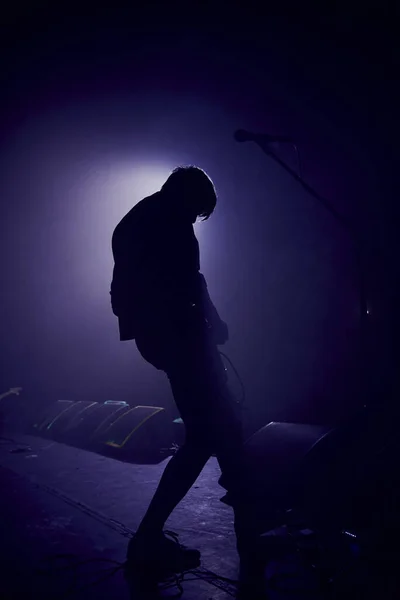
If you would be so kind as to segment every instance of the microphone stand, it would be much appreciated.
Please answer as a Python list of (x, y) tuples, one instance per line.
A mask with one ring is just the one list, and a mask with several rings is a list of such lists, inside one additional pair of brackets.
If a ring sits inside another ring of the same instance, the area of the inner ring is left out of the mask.
[[(274, 160), (278, 164), (295, 180), (302, 186), (302, 188), (316, 200), (321, 203), (324, 207), (348, 233), (352, 240), (356, 262), (358, 277), (359, 303), (360, 317), (360, 359), (361, 373), (365, 372), (367, 379), (364, 380), (365, 387), (362, 391), (364, 398), (371, 393), (374, 388), (370, 385), (372, 371), (369, 359), (368, 310), (366, 295), (366, 278), (364, 272), (361, 248), (362, 244), (357, 231), (355, 227), (331, 205), (329, 201), (324, 198), (313, 188), (308, 184), (291, 168), (271, 150), (269, 142), (261, 140), (254, 140), (257, 145), (262, 149), (264, 153)], [(367, 399), (363, 404), (367, 406)]]

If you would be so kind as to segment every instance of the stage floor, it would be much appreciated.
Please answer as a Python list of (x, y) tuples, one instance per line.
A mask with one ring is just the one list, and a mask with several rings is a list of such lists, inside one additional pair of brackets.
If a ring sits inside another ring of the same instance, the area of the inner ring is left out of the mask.
[[(128, 540), (143, 516), (168, 459), (158, 465), (138, 465), (126, 463), (48, 440), (19, 434), (5, 434), (0, 440), (0, 498), (1, 520), (0, 600), (31, 600), (96, 599), (141, 600), (140, 596), (130, 594), (121, 570), (98, 585), (89, 585), (104, 576), (111, 565), (100, 559), (124, 562)], [(225, 491), (218, 485), (219, 471), (216, 459), (211, 458), (193, 488), (171, 516), (165, 528), (177, 532), (183, 544), (199, 548), (202, 554), (201, 578), (183, 581), (183, 598), (187, 600), (225, 600), (235, 596), (235, 585), (203, 579), (207, 570), (231, 579), (237, 579), (239, 562), (235, 544), (232, 509), (219, 501)], [(326, 596), (312, 585), (312, 595), (297, 590), (271, 591), (270, 600), (306, 599), (320, 600)], [(269, 572), (288, 573), (299, 568), (286, 560), (268, 565)], [(65, 559), (54, 559), (59, 554), (75, 556), (67, 560), (92, 561), (75, 568)], [(38, 571), (44, 568), (47, 574), (40, 575)], [(303, 574), (298, 572), (296, 578), (303, 579)]]
[[(0, 544), (1, 550), (2, 600), (20, 598), (61, 598), (65, 587), (65, 575), (40, 577), (31, 575), (42, 565), (45, 556), (70, 553), (81, 559), (108, 558), (123, 563), (130, 530), (135, 530), (145, 511), (168, 459), (157, 465), (132, 465), (44, 439), (18, 434), (5, 435), (0, 441), (0, 474), (2, 535)], [(173, 514), (165, 527), (178, 533), (182, 543), (201, 549), (202, 555), (202, 566), (221, 575), (232, 578), (237, 578), (238, 557), (236, 552), (232, 509), (218, 501), (225, 493), (218, 485), (219, 470), (215, 459), (210, 459), (194, 487)], [(120, 600), (130, 597), (122, 573), (118, 573), (101, 585), (68, 596), (72, 598), (115, 598), (116, 592)], [(204, 600), (230, 598), (229, 593), (206, 581), (197, 580), (184, 582), (184, 598)], [(89, 578), (88, 569), (99, 574), (111, 565), (94, 564), (81, 567), (77, 581), (83, 584), (98, 577)]]

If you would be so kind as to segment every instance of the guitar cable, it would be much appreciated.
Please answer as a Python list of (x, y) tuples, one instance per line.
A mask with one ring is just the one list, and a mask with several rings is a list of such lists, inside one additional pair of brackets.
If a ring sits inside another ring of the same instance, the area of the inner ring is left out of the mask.
[(237, 402), (242, 410), (246, 410), (246, 396), (245, 387), (243, 382), (237, 370), (232, 361), (224, 352), (220, 351), (219, 352), (220, 356), (224, 358), (229, 364), (236, 377), (237, 381), (238, 381), (241, 388), (241, 396), (239, 400), (237, 400)]

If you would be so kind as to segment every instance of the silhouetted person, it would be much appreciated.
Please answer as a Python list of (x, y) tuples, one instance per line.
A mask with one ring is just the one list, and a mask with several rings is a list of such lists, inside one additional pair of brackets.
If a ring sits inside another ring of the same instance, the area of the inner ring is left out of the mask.
[[(167, 567), (176, 572), (199, 565), (200, 553), (196, 550), (188, 550), (164, 536), (163, 527), (170, 514), (194, 483), (212, 454), (216, 455), (222, 471), (225, 488), (233, 492), (240, 483), (239, 467), (242, 444), (242, 430), (235, 403), (227, 390), (225, 371), (217, 346), (228, 341), (228, 330), (210, 299), (205, 279), (200, 272), (199, 246), (192, 227), (197, 218), (208, 219), (215, 209), (217, 199), (214, 185), (206, 173), (195, 166), (175, 168), (160, 191), (136, 204), (115, 228), (112, 244), (115, 263), (111, 288), (112, 311), (119, 319), (120, 340), (135, 340), (140, 353), (150, 363), (167, 374), (177, 407), (185, 425), (186, 442), (169, 461), (146, 514), (128, 549), (128, 558), (133, 568), (161, 560)], [(237, 508), (235, 522), (239, 539), (243, 529), (242, 516)]]

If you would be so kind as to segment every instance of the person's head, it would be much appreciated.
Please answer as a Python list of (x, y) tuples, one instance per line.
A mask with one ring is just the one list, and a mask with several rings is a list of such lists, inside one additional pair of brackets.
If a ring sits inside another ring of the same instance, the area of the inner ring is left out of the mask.
[(168, 195), (175, 204), (178, 211), (182, 214), (186, 214), (194, 224), (198, 216), (204, 220), (208, 219), (214, 210), (217, 202), (217, 194), (213, 183), (209, 176), (201, 168), (191, 165), (189, 166), (181, 166), (174, 169), (162, 187), (162, 191)]

